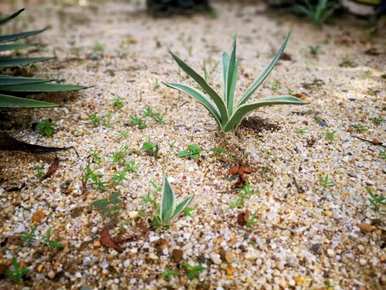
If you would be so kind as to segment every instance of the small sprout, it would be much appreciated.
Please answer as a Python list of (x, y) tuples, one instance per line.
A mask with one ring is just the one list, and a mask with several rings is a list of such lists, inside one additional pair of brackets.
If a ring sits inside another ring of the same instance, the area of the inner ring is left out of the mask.
[(368, 131), (368, 128), (364, 125), (360, 123), (356, 123), (358, 124), (353, 124), (351, 127), (354, 132), (359, 133), (364, 133)]
[(29, 269), (22, 266), (20, 264), (14, 256), (12, 259), (12, 265), (7, 269), (5, 273), (7, 278), (16, 283), (21, 283), (26, 275), (28, 274), (29, 270)]
[(379, 153), (379, 157), (384, 160), (386, 161), (386, 150), (381, 150)]
[(90, 155), (91, 159), (91, 162), (98, 165), (102, 162), (102, 157), (100, 156), (100, 152), (96, 151), (98, 150), (93, 150)]
[(113, 100), (113, 105), (114, 109), (119, 110), (123, 108), (124, 106), (124, 100), (123, 102), (122, 98), (119, 97), (115, 97)]
[(127, 139), (129, 136), (129, 132), (125, 130), (120, 131), (118, 133), (120, 138), (122, 138)]
[(55, 131), (55, 124), (49, 119), (44, 119), (46, 120), (39, 121), (36, 125), (36, 129), (40, 135), (44, 136), (45, 137), (51, 137), (54, 135)]
[(42, 240), (43, 244), (49, 247), (49, 248), (59, 250), (64, 248), (64, 245), (58, 241), (56, 240), (51, 239), (52, 233), (52, 232), (51, 228), (49, 228), (46, 233), (43, 237)]
[(27, 246), (31, 246), (34, 242), (36, 239), (36, 226), (32, 226), (30, 231), (29, 232), (25, 232), (21, 233), (21, 239)]
[(111, 124), (112, 114), (113, 113), (109, 112), (104, 115), (102, 121), (104, 122), (102, 122), (104, 127), (109, 128), (113, 127), (112, 126)]
[(36, 177), (40, 179), (44, 177), (45, 174), (44, 167), (43, 165), (38, 165), (34, 167), (35, 175)]
[(202, 264), (192, 265), (187, 263), (183, 263), (182, 266), (186, 272), (188, 279), (191, 280), (198, 279), (200, 275), (205, 269)]
[(95, 113), (93, 113), (89, 115), (89, 120), (92, 124), (94, 127), (98, 127), (101, 123), (101, 118)]
[(336, 4), (336, 1), (326, 0), (310, 1), (306, 0), (304, 4), (295, 4), (293, 7), (294, 12), (310, 19), (314, 25), (319, 26), (323, 24), (333, 15), (335, 10), (340, 6)]
[(159, 207), (158, 214), (154, 217), (152, 222), (154, 226), (158, 228), (162, 228), (169, 227), (172, 221), (182, 213), (187, 206), (192, 202), (193, 196), (189, 196), (179, 203), (177, 203), (174, 191), (173, 191), (167, 178), (168, 177), (164, 177), (164, 181), (163, 183), (161, 201)]
[(118, 214), (122, 207), (122, 203), (119, 192), (112, 192), (109, 197), (110, 198), (101, 199), (97, 200), (92, 204), (95, 209), (97, 209), (104, 218), (112, 218), (116, 216)]
[(309, 51), (310, 53), (313, 57), (317, 57), (320, 53), (321, 51), (321, 47), (319, 45), (315, 45), (315, 46), (310, 45), (309, 47)]
[(164, 280), (168, 281), (172, 280), (172, 278), (177, 276), (178, 274), (178, 272), (172, 269), (170, 269), (166, 268), (161, 274)]
[(276, 80), (274, 80), (272, 81), (271, 90), (275, 93), (276, 93), (281, 89), (281, 85), (280, 81)]
[(191, 217), (193, 216), (194, 208), (188, 207), (186, 207), (183, 211), (184, 216), (187, 217)]
[(245, 202), (253, 196), (253, 195), (257, 194), (257, 192), (253, 190), (253, 189), (250, 184), (245, 184), (238, 194), (238, 197), (231, 201), (230, 206), (232, 208), (242, 208), (245, 206)]
[(153, 119), (155, 121), (160, 124), (165, 124), (164, 117), (161, 113), (154, 111), (151, 107), (147, 106), (144, 110), (143, 114), (145, 117), (149, 117)]
[(308, 129), (306, 128), (297, 128), (295, 132), (300, 135), (303, 136), (308, 132)]
[(336, 137), (336, 131), (332, 130), (326, 130), (325, 135), (325, 137), (326, 141), (331, 142), (335, 141)]
[(99, 55), (103, 54), (105, 50), (105, 46), (101, 43), (97, 41), (94, 46), (93, 49), (93, 53)]
[(195, 144), (189, 144), (186, 150), (181, 150), (178, 154), (179, 157), (182, 158), (197, 159), (199, 158), (201, 153), (201, 149), (199, 145)]
[(214, 155), (218, 156), (226, 153), (226, 149), (223, 147), (222, 147), (218, 146), (220, 147), (215, 147), (210, 150), (214, 153)]
[(368, 199), (370, 203), (375, 211), (379, 211), (380, 208), (386, 206), (386, 196), (376, 194), (372, 188), (367, 188), (367, 191), (369, 195)]
[(138, 168), (138, 166), (135, 161), (131, 160), (133, 161), (129, 161), (125, 163), (125, 170), (130, 173), (134, 173), (137, 172)]
[(125, 170), (121, 170), (123, 171), (116, 172), (112, 177), (112, 182), (115, 184), (120, 184), (125, 180), (127, 179), (127, 171)]
[(143, 129), (147, 128), (147, 126), (145, 122), (141, 117), (135, 116), (131, 116), (130, 120), (130, 124), (133, 126), (137, 126), (139, 129)]
[(322, 187), (326, 189), (329, 188), (333, 187), (335, 184), (332, 178), (331, 178), (327, 175), (321, 175), (319, 178), (319, 182)]
[(85, 182), (89, 181), (100, 191), (104, 191), (105, 189), (105, 183), (106, 182), (102, 181), (102, 174), (96, 172), (88, 165), (87, 164), (84, 175), (84, 180)]
[(159, 145), (151, 142), (149, 141), (145, 142), (144, 142), (142, 146), (142, 150), (145, 152), (149, 155), (154, 156), (156, 158), (157, 158), (159, 150)]
[(246, 226), (250, 228), (251, 228), (255, 225), (258, 223), (256, 222), (258, 222), (256, 213), (252, 214), (250, 214), (247, 219), (246, 222)]
[(112, 157), (112, 162), (115, 164), (123, 164), (125, 161), (126, 156), (127, 158), (128, 152), (129, 150), (127, 145), (124, 145), (117, 151), (113, 153), (111, 159)]
[(379, 126), (380, 125), (384, 122), (384, 118), (383, 118), (380, 116), (376, 117), (374, 117), (370, 119), (375, 126)]

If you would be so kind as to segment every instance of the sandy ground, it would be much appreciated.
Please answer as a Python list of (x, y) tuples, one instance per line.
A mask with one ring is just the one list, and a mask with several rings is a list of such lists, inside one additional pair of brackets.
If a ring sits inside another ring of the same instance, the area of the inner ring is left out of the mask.
[[(339, 19), (336, 23), (319, 29), (299, 19), (267, 12), (264, 5), (215, 4), (217, 17), (200, 16), (153, 19), (144, 13), (142, 4), (123, 2), (94, 4), (82, 8), (49, 4), (30, 7), (18, 25), (31, 27), (52, 26), (40, 39), (47, 45), (46, 54), (56, 54), (57, 60), (37, 70), (38, 75), (64, 78), (68, 81), (93, 86), (68, 100), (61, 101), (61, 108), (20, 112), (9, 117), (22, 127), (12, 133), (22, 139), (39, 144), (75, 147), (79, 157), (73, 150), (59, 153), (59, 170), (43, 182), (36, 175), (38, 165), (46, 171), (55, 156), (37, 156), (21, 153), (0, 153), (0, 265), (7, 264), (14, 256), (30, 270), (23, 287), (1, 278), (0, 289), (67, 289), (173, 289), (384, 289), (386, 282), (386, 240), (385, 215), (370, 206), (368, 190), (380, 195), (385, 194), (385, 148), (356, 138), (385, 142), (386, 37), (370, 37), (363, 24), (350, 18)], [(310, 104), (302, 107), (285, 106), (261, 109), (251, 116), (261, 125), (255, 130), (241, 128), (235, 136), (218, 134), (215, 123), (206, 111), (189, 97), (164, 87), (161, 81), (187, 81), (167, 52), (169, 48), (202, 72), (204, 62), (210, 81), (220, 87), (220, 67), (216, 65), (222, 51), (230, 49), (232, 34), (237, 33), (241, 70), (238, 91), (239, 95), (267, 63), (290, 29), (293, 33), (287, 52), (287, 59), (281, 62), (256, 96), (293, 93), (302, 94)], [(168, 175), (179, 197), (194, 194), (192, 216), (180, 216), (168, 230), (146, 230), (146, 223), (153, 213), (142, 200), (152, 188), (151, 182), (160, 183), (164, 174)], [(120, 192), (123, 204), (113, 231), (138, 236), (121, 245), (121, 253), (101, 245), (100, 233), (107, 221), (91, 205), (95, 200), (106, 197), (113, 191)], [(254, 172), (248, 175), (248, 181), (256, 193), (240, 208), (231, 208), (230, 204), (239, 194), (227, 170), (238, 163), (254, 168)], [(111, 155), (123, 146), (128, 148), (126, 159), (138, 163), (138, 172), (128, 174), (127, 179), (117, 186), (111, 182), (112, 175), (122, 169), (122, 165), (113, 163)], [(102, 174), (107, 185), (104, 193), (90, 183), (82, 189), (82, 177), (93, 150), (99, 152), (102, 161), (89, 165)], [(130, 126), (130, 116), (141, 115), (146, 106), (164, 114), (165, 125), (148, 118), (145, 130)], [(44, 138), (31, 129), (31, 123), (50, 117), (58, 127), (53, 138)], [(198, 161), (178, 158), (177, 153), (192, 143), (201, 145), (202, 155)], [(64, 250), (52, 250), (40, 242), (49, 227), (55, 239), (63, 242)], [(161, 149), (157, 159), (144, 153), (140, 147), (147, 140), (157, 143)], [(30, 247), (20, 241), (20, 234), (29, 230), (36, 225), (37, 240)], [(183, 263), (205, 267), (197, 279), (189, 280)], [(238, 220), (246, 211), (255, 217), (254, 223), (244, 227)], [(95, 113), (106, 121), (95, 127), (91, 123), (88, 116)], [(124, 107), (116, 110), (112, 104), (116, 97), (123, 99)], [(217, 156), (210, 150), (221, 145), (226, 152)], [(164, 276), (166, 268), (176, 272), (170, 282)], [(312, 56), (309, 46), (320, 46), (320, 54)]]

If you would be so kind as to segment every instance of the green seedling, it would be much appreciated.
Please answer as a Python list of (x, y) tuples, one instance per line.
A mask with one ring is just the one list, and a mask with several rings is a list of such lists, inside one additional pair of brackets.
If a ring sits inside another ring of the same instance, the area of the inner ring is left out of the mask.
[(178, 276), (178, 272), (172, 269), (170, 269), (166, 268), (161, 274), (163, 279), (167, 281), (171, 281), (174, 277)]
[(338, 7), (336, 1), (326, 0), (319, 0), (315, 5), (309, 0), (305, 0), (305, 4), (297, 4), (292, 7), (295, 13), (305, 16), (311, 20), (315, 25), (320, 26), (326, 22), (333, 14)]
[(297, 128), (295, 132), (300, 135), (303, 136), (308, 132), (308, 129), (306, 128)]
[(105, 183), (102, 179), (102, 174), (98, 173), (92, 169), (91, 168), (89, 165), (87, 165), (85, 170), (84, 177), (84, 181), (86, 184), (88, 180), (89, 181), (100, 191), (105, 191)]
[(115, 173), (112, 177), (112, 182), (115, 184), (120, 184), (125, 180), (127, 179), (127, 173), (128, 173), (125, 169)]
[(27, 246), (31, 246), (36, 240), (36, 226), (32, 226), (30, 231), (28, 232), (23, 232), (20, 237), (21, 239)]
[(148, 128), (147, 127), (147, 126), (145, 122), (141, 117), (135, 116), (131, 116), (130, 120), (130, 124), (133, 126), (137, 126), (137, 128), (142, 129)]
[(186, 207), (183, 211), (183, 215), (186, 217), (191, 217), (193, 216), (194, 208), (188, 207)]
[(200, 274), (205, 270), (205, 267), (202, 265), (201, 264), (193, 265), (187, 263), (183, 263), (182, 266), (184, 269), (186, 273), (189, 280), (199, 279)]
[(280, 59), (287, 45), (290, 36), (289, 34), (281, 47), (276, 54), (271, 62), (261, 75), (255, 80), (240, 98), (237, 102), (235, 100), (236, 84), (238, 76), (238, 61), (236, 57), (236, 38), (234, 38), (232, 51), (230, 55), (224, 53), (222, 58), (223, 66), (223, 86), (224, 90), (222, 98), (207, 82), (206, 80), (177, 56), (171, 52), (173, 58), (181, 69), (191, 77), (200, 87), (202, 91), (196, 89), (179, 83), (165, 83), (166, 86), (184, 92), (192, 97), (207, 109), (209, 113), (215, 120), (219, 128), (224, 132), (235, 131), (246, 116), (259, 108), (266, 106), (289, 104), (296, 105), (304, 105), (303, 101), (293, 96), (282, 96), (266, 97), (252, 103), (247, 102), (255, 92), (269, 75)]
[(257, 192), (253, 190), (253, 189), (250, 184), (245, 184), (241, 190), (240, 190), (238, 195), (235, 199), (231, 201), (230, 206), (232, 208), (243, 208), (245, 205), (246, 201), (252, 197), (253, 195), (257, 194)]
[(193, 196), (189, 196), (179, 203), (177, 203), (174, 191), (173, 191), (167, 178), (168, 177), (164, 177), (161, 200), (159, 207), (158, 212), (154, 218), (152, 223), (154, 227), (161, 228), (166, 228), (170, 226), (172, 221), (182, 213), (187, 206), (192, 202)]
[(374, 193), (373, 189), (369, 188), (367, 188), (367, 191), (369, 195), (368, 199), (370, 203), (375, 211), (379, 211), (382, 207), (386, 208), (386, 196), (375, 194), (377, 193)]
[(164, 117), (161, 113), (155, 111), (150, 107), (148, 106), (144, 108), (143, 115), (146, 117), (152, 118), (155, 121), (160, 124), (165, 124)]
[(159, 147), (159, 145), (151, 142), (149, 141), (145, 142), (144, 142), (142, 146), (142, 150), (147, 153), (147, 154), (155, 157), (156, 158), (158, 157)]
[(386, 161), (386, 150), (381, 150), (379, 153), (379, 157), (384, 160)]
[(102, 122), (104, 127), (109, 128), (113, 127), (112, 126), (111, 124), (112, 114), (113, 113), (110, 112), (106, 113), (103, 117)]
[(368, 131), (368, 127), (367, 127), (364, 125), (360, 123), (356, 123), (358, 124), (354, 124), (350, 127), (355, 131), (353, 132), (360, 133), (364, 133)]
[(49, 119), (44, 119), (46, 120), (39, 121), (36, 125), (36, 129), (39, 134), (45, 137), (51, 137), (54, 135), (55, 131), (55, 124)]
[(129, 173), (133, 173), (137, 172), (138, 168), (138, 166), (135, 161), (131, 160), (133, 161), (129, 161), (125, 163), (125, 170)]
[(214, 155), (218, 156), (226, 153), (226, 149), (223, 147), (222, 147), (218, 146), (220, 147), (215, 147), (210, 150), (212, 151)]
[(272, 82), (271, 89), (274, 93), (278, 93), (281, 88), (281, 85), (280, 81), (276, 80), (273, 80)]
[(51, 249), (60, 250), (64, 248), (64, 245), (58, 241), (51, 238), (52, 236), (52, 230), (53, 229), (49, 228), (46, 233), (43, 237), (42, 239), (42, 243)]
[(89, 115), (89, 120), (92, 124), (94, 127), (98, 127), (101, 123), (101, 118), (95, 113), (93, 113)]
[(315, 46), (310, 45), (309, 47), (309, 51), (310, 53), (313, 57), (317, 57), (320, 53), (321, 51), (321, 47), (319, 45), (315, 45)]
[(102, 158), (100, 154), (101, 153), (96, 150), (93, 150), (90, 155), (91, 161), (93, 163), (98, 165), (101, 164), (102, 160)]
[(327, 175), (321, 175), (319, 178), (319, 183), (323, 188), (327, 189), (333, 187), (335, 184), (333, 179)]
[(332, 142), (336, 140), (336, 131), (332, 130), (326, 130), (325, 133), (325, 140), (329, 142)]
[(376, 117), (374, 117), (370, 119), (375, 126), (379, 126), (380, 125), (384, 122), (384, 118), (383, 118), (380, 116)]
[(123, 98), (117, 97), (113, 99), (113, 106), (115, 110), (119, 110), (123, 108), (124, 106), (125, 105), (123, 100), (121, 99)]
[(179, 157), (182, 158), (197, 159), (199, 158), (201, 153), (201, 149), (199, 145), (195, 144), (189, 144), (186, 150), (181, 150), (178, 154)]
[(26, 275), (28, 274), (29, 270), (29, 269), (22, 266), (20, 264), (14, 256), (12, 259), (12, 265), (7, 269), (5, 273), (7, 278), (16, 283), (21, 283)]
[(44, 177), (45, 176), (45, 172), (44, 167), (43, 165), (38, 165), (34, 167), (35, 175), (36, 177), (40, 179)]
[(113, 153), (111, 159), (112, 157), (112, 162), (115, 164), (124, 164), (126, 158), (129, 152), (129, 149), (127, 145), (124, 145), (117, 151)]
[(113, 218), (118, 215), (118, 214), (122, 208), (122, 203), (120, 195), (118, 192), (112, 192), (108, 198), (96, 200), (92, 205), (95, 209), (97, 209), (104, 218)]

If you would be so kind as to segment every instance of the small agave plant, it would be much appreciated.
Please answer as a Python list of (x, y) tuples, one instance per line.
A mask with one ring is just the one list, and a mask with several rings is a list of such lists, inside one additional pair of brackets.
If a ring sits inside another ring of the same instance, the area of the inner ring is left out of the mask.
[(194, 98), (208, 110), (210, 114), (215, 120), (223, 132), (228, 132), (236, 130), (242, 121), (248, 114), (261, 107), (276, 105), (304, 105), (303, 101), (293, 96), (288, 95), (280, 96), (274, 96), (266, 97), (251, 103), (247, 102), (269, 75), (280, 59), (287, 45), (290, 35), (289, 33), (284, 42), (262, 74), (250, 85), (242, 96), (236, 101), (235, 96), (236, 84), (238, 76), (238, 61), (236, 57), (236, 38), (234, 38), (232, 51), (230, 55), (224, 52), (222, 57), (223, 69), (223, 87), (224, 91), (222, 97), (211, 87), (208, 84), (202, 76), (201, 76), (177, 56), (174, 53), (170, 52), (172, 56), (182, 70), (186, 73), (201, 87), (202, 92), (186, 85), (177, 83), (165, 83), (166, 86), (186, 93)]
[(192, 202), (193, 196), (189, 196), (179, 203), (177, 203), (175, 195), (167, 178), (168, 177), (164, 177), (162, 192), (161, 203), (160, 203), (157, 215), (153, 218), (153, 224), (155, 227), (162, 228), (170, 226), (172, 220), (182, 213), (187, 206)]

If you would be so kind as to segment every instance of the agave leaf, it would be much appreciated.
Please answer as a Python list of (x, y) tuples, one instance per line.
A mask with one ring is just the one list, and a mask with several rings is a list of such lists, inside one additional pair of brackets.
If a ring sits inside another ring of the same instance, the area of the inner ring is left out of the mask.
[(27, 77), (20, 77), (4, 75), (0, 75), (0, 91), (6, 89), (7, 86), (21, 85), (24, 84), (43, 83), (50, 82), (51, 80), (38, 79)]
[(85, 87), (76, 85), (45, 82), (41, 83), (42, 82), (38, 83), (31, 83), (8, 86), (7, 86), (3, 88), (2, 89), (0, 85), (0, 90), (3, 89), (8, 92), (18, 92), (39, 93), (48, 93), (76, 91), (78, 91), (87, 88)]
[(46, 61), (54, 58), (50, 57), (42, 57), (22, 58), (2, 57), (0, 57), (0, 68), (10, 67), (23, 66), (31, 64), (38, 62)]
[(216, 105), (219, 112), (220, 112), (221, 120), (223, 121), (227, 121), (228, 119), (227, 110), (223, 100), (222, 99), (207, 83), (204, 79), (203, 77), (202, 77), (184, 62), (177, 56), (171, 52), (170, 52), (172, 56), (182, 70), (186, 73), (197, 82), (200, 86), (211, 98)]
[(222, 57), (223, 69), (223, 81), (224, 97), (224, 101), (227, 102), (227, 85), (228, 75), (227, 77), (228, 72), (229, 60), (230, 59), (229, 55), (225, 52), (224, 52)]
[(239, 106), (244, 104), (244, 103), (248, 101), (248, 100), (258, 88), (265, 80), (269, 75), (280, 59), (286, 47), (291, 34), (292, 33), (289, 33), (286, 38), (282, 45), (277, 52), (271, 62), (266, 68), (262, 74), (250, 85), (241, 98), (239, 102)]
[(174, 213), (173, 218), (178, 216), (191, 202), (193, 198), (193, 196), (188, 196), (190, 197), (185, 198), (182, 202), (178, 204), (176, 208)]
[(12, 96), (8, 95), (0, 94), (0, 108), (46, 108), (58, 106), (56, 104), (43, 101), (26, 98)]
[(12, 14), (11, 15), (0, 18), (0, 25), (2, 25), (6, 23), (16, 17), (26, 9), (23, 8)]
[(25, 38), (39, 34), (47, 30), (48, 28), (47, 26), (46, 28), (24, 32), (13, 34), (4, 35), (0, 35), (0, 42), (10, 42), (15, 41), (19, 39)]
[(15, 50), (23, 49), (32, 47), (32, 45), (20, 43), (17, 43), (13, 44), (6, 44), (0, 45), (0, 52), (6, 51)]
[(212, 116), (216, 121), (219, 126), (221, 126), (220, 117), (220, 115), (217, 109), (210, 99), (207, 98), (203, 93), (188, 86), (182, 84), (172, 83), (163, 83), (167, 86), (171, 88), (176, 89), (185, 93), (191, 96), (195, 99), (207, 109)]
[(234, 37), (232, 50), (228, 65), (227, 78), (227, 92), (226, 96), (227, 104), (228, 115), (232, 115), (233, 111), (233, 107), (235, 90), (236, 86), (237, 78), (238, 73), (237, 70), (238, 63), (236, 57), (236, 37)]
[(175, 211), (176, 206), (175, 201), (175, 195), (166, 176), (165, 175), (163, 184), (162, 197), (160, 207), (160, 219), (162, 223), (169, 223), (172, 218)]
[(263, 98), (258, 101), (254, 103), (248, 104), (243, 105), (237, 109), (237, 110), (232, 116), (228, 122), (225, 126), (223, 130), (226, 132), (236, 129), (243, 119), (250, 113), (258, 108), (265, 106), (280, 105), (284, 104), (285, 105), (304, 105), (304, 102), (298, 98), (291, 96), (275, 96)]

